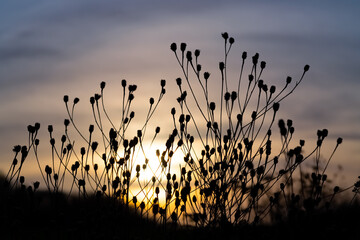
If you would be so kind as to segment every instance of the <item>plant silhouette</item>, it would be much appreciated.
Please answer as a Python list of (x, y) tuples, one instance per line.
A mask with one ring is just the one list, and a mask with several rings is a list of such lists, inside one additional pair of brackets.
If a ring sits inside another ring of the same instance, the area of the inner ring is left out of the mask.
[[(178, 105), (170, 110), (169, 118), (172, 122), (172, 130), (164, 143), (164, 150), (152, 149), (156, 154), (156, 159), (150, 156), (146, 146), (152, 146), (160, 131), (160, 126), (154, 127), (154, 134), (149, 134), (151, 120), (165, 94), (166, 80), (160, 80), (160, 91), (157, 99), (151, 97), (143, 125), (134, 134), (130, 132), (135, 114), (132, 110), (137, 85), (129, 85), (126, 80), (121, 80), (121, 115), (119, 121), (110, 118), (105, 105), (105, 82), (100, 82), (100, 92), (93, 95), (90, 100), (94, 124), (89, 125), (88, 132), (82, 132), (76, 121), (75, 110), (80, 99), (76, 97), (71, 101), (66, 94), (63, 99), (68, 115), (64, 122), (64, 132), (59, 141), (55, 138), (53, 126), (48, 126), (51, 154), (51, 159), (45, 166), (41, 164), (38, 149), (40, 142), (38, 138), (40, 124), (28, 125), (28, 146), (14, 146), (15, 157), (3, 181), (2, 198), (2, 207), (21, 207), (27, 215), (43, 209), (44, 199), (49, 199), (55, 222), (57, 217), (72, 214), (83, 221), (94, 218), (107, 219), (96, 231), (103, 238), (106, 225), (117, 221), (123, 225), (122, 231), (136, 235), (136, 226), (124, 219), (124, 215), (156, 236), (156, 230), (150, 230), (152, 226), (179, 231), (186, 230), (178, 236), (185, 236), (188, 229), (216, 231), (239, 227), (246, 232), (248, 226), (260, 226), (264, 223), (278, 224), (305, 221), (324, 213), (328, 214), (336, 208), (334, 199), (342, 193), (352, 189), (353, 195), (348, 205), (356, 206), (360, 185), (360, 181), (349, 187), (330, 186), (326, 171), (337, 149), (342, 142), (342, 138), (337, 139), (332, 153), (325, 161), (325, 165), (320, 164), (321, 149), (328, 134), (328, 129), (317, 130), (317, 144), (305, 152), (305, 139), (293, 144), (295, 128), (292, 120), (277, 119), (281, 102), (291, 95), (304, 79), (310, 67), (305, 64), (300, 78), (295, 81), (290, 77), (285, 78), (283, 86), (268, 85), (264, 80), (266, 64), (257, 53), (249, 59), (246, 51), (242, 53), (236, 88), (231, 89), (234, 82), (229, 76), (228, 57), (236, 40), (225, 33), (221, 34), (224, 45), (224, 58), (218, 65), (220, 76), (218, 90), (219, 101), (210, 96), (213, 75), (205, 71), (200, 63), (200, 50), (187, 51), (187, 43), (169, 45), (183, 76), (175, 79), (179, 92)], [(30, 153), (34, 155), (42, 180), (26, 186), (21, 171), (25, 166)], [(83, 144), (79, 152), (74, 149), (75, 143), (74, 132)], [(303, 166), (304, 161), (313, 162), (314, 168), (309, 172)], [(180, 170), (174, 167), (175, 156), (181, 157)], [(97, 209), (93, 215), (85, 214), (88, 206)], [(12, 202), (20, 196), (24, 202)], [(116, 231), (110, 230), (107, 236), (114, 235)], [(156, 162), (158, 166), (150, 165), (149, 161)], [(147, 172), (151, 174), (150, 178), (145, 177)], [(8, 211), (4, 216), (14, 214)], [(138, 159), (145, 159), (142, 164)]]

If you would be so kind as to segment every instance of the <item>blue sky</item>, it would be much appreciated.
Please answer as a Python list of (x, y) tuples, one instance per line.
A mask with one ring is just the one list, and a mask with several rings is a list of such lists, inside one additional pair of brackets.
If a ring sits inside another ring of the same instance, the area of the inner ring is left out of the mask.
[[(157, 93), (160, 79), (167, 79), (169, 90), (159, 114), (167, 114), (175, 99), (170, 89), (176, 89), (175, 78), (182, 74), (168, 45), (173, 42), (187, 42), (190, 49), (201, 48), (202, 66), (216, 76), (217, 66), (223, 55), (221, 32), (228, 32), (236, 41), (230, 57), (233, 69), (240, 66), (241, 51), (247, 51), (250, 56), (258, 52), (261, 59), (267, 62), (265, 80), (281, 86), (287, 76), (299, 77), (304, 65), (309, 64), (311, 68), (304, 81), (282, 107), (282, 117), (294, 120), (299, 137), (307, 139), (314, 137), (317, 129), (328, 128), (333, 143), (339, 135), (344, 138), (344, 143), (338, 153), (337, 160), (351, 176), (360, 173), (360, 109), (360, 78), (360, 30), (358, 26), (360, 6), (359, 1), (270, 1), (231, 1), (97, 1), (93, 0), (73, 1), (5, 1), (0, 2), (0, 170), (6, 170), (12, 158), (11, 147), (17, 144), (26, 144), (26, 125), (41, 122), (44, 141), (47, 144), (46, 125), (51, 124), (60, 128), (66, 114), (62, 99), (63, 94), (80, 97), (82, 106), (79, 110), (79, 121), (85, 121), (90, 108), (87, 104), (89, 96), (96, 92), (101, 81), (106, 81), (114, 95), (123, 78), (139, 85), (138, 99), (147, 98)], [(164, 125), (167, 120), (159, 119)], [(109, 102), (110, 108), (116, 104)]]

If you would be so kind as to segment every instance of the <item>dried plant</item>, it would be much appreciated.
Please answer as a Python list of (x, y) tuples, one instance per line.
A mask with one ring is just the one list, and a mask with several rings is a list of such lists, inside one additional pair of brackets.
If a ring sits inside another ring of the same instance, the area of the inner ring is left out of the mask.
[[(76, 96), (71, 104), (66, 94), (63, 99), (68, 115), (64, 122), (64, 131), (59, 143), (55, 140), (53, 125), (48, 126), (52, 160), (43, 167), (38, 153), (40, 124), (28, 125), (28, 146), (14, 146), (15, 156), (4, 182), (8, 190), (21, 189), (32, 194), (39, 189), (40, 181), (25, 188), (25, 178), (20, 174), (26, 160), (32, 150), (45, 187), (50, 195), (61, 196), (68, 185), (67, 199), (75, 194), (82, 199), (109, 199), (124, 206), (128, 214), (131, 206), (139, 216), (163, 225), (192, 225), (198, 227), (224, 227), (232, 225), (255, 224), (266, 221), (285, 221), (299, 216), (330, 209), (335, 195), (353, 188), (354, 195), (349, 204), (354, 203), (359, 192), (359, 181), (352, 186), (340, 189), (337, 185), (329, 192), (325, 186), (328, 181), (326, 170), (342, 139), (338, 138), (333, 151), (326, 161), (325, 166), (320, 165), (320, 155), (323, 143), (328, 135), (328, 129), (317, 130), (317, 144), (310, 150), (305, 151), (303, 139), (297, 144), (292, 141), (295, 130), (292, 120), (276, 119), (281, 104), (302, 82), (310, 66), (305, 65), (300, 78), (294, 84), (291, 77), (286, 78), (280, 90), (274, 85), (268, 86), (264, 78), (266, 62), (260, 60), (258, 52), (252, 58), (248, 67), (246, 51), (242, 53), (239, 73), (235, 89), (230, 89), (234, 82), (229, 76), (228, 57), (236, 40), (226, 33), (222, 33), (224, 44), (224, 60), (219, 63), (220, 79), (214, 80), (210, 72), (203, 72), (199, 62), (200, 50), (186, 51), (187, 44), (181, 42), (179, 50), (174, 42), (170, 46), (183, 75), (175, 80), (179, 90), (178, 106), (171, 109), (169, 116), (173, 129), (164, 144), (164, 150), (154, 149), (157, 160), (150, 156), (146, 146), (151, 146), (161, 129), (156, 125), (154, 135), (148, 136), (149, 123), (165, 93), (166, 80), (161, 80), (159, 98), (149, 98), (149, 107), (142, 127), (133, 133), (132, 123), (135, 116), (132, 106), (137, 86), (127, 84), (126, 79), (121, 82), (122, 93), (120, 101), (121, 111), (120, 119), (114, 120), (110, 118), (105, 105), (105, 82), (100, 83), (100, 93), (93, 95), (90, 99), (93, 121), (86, 133), (81, 131), (75, 116), (75, 108), (80, 100)], [(211, 81), (218, 81), (219, 101), (213, 100), (209, 86)], [(305, 161), (314, 161), (313, 172), (306, 172), (302, 166)], [(181, 157), (180, 172), (175, 164)], [(150, 165), (149, 161), (156, 162), (158, 166)], [(75, 142), (73, 132), (80, 139)], [(145, 172), (152, 176), (147, 178)]]

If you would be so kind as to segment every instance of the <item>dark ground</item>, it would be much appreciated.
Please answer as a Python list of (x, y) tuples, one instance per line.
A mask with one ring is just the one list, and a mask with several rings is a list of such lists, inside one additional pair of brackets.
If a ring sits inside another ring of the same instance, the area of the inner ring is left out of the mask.
[(45, 192), (38, 192), (32, 195), (25, 191), (18, 190), (10, 192), (3, 188), (0, 193), (0, 239), (160, 239), (183, 239), (187, 240), (194, 239), (320, 239), (360, 239), (360, 206), (344, 207), (324, 213), (305, 216), (301, 219), (295, 219), (291, 222), (285, 222), (270, 226), (261, 225), (255, 226), (244, 225), (235, 227), (193, 229), (195, 228), (176, 227), (170, 224), (164, 228), (134, 214), (134, 209), (127, 210), (122, 206), (107, 199), (92, 198), (85, 200), (74, 199), (70, 202), (66, 200), (65, 195), (50, 195)]

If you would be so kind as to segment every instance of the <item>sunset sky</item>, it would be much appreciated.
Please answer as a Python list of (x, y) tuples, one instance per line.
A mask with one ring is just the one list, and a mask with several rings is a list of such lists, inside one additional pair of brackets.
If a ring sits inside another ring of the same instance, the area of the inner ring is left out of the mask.
[[(167, 123), (171, 107), (176, 105), (177, 90), (175, 79), (182, 74), (174, 56), (169, 47), (172, 42), (186, 42), (190, 50), (201, 49), (200, 61), (204, 70), (212, 73), (213, 82), (219, 80), (218, 63), (223, 60), (223, 45), (222, 32), (227, 32), (236, 39), (229, 60), (235, 73), (241, 65), (241, 53), (247, 50), (249, 57), (258, 52), (267, 65), (263, 80), (281, 86), (287, 77), (292, 75), (295, 81), (301, 74), (305, 64), (309, 64), (311, 68), (301, 85), (281, 106), (281, 117), (293, 119), (295, 125), (297, 138), (314, 139), (317, 129), (328, 128), (329, 140), (325, 142), (330, 148), (334, 147), (337, 137), (342, 137), (345, 141), (335, 156), (333, 164), (343, 166), (347, 180), (355, 179), (360, 173), (360, 27), (360, 1), (339, 1), (228, 1), (189, 1), (158, 0), (148, 1), (109, 1), (82, 0), (74, 1), (48, 1), (44, 0), (24, 1), (2, 0), (0, 7), (0, 171), (6, 172), (13, 158), (12, 147), (18, 144), (26, 144), (27, 137), (26, 126), (37, 122), (41, 123), (40, 143), (48, 146), (47, 125), (53, 124), (54, 128), (63, 129), (62, 122), (67, 116), (62, 98), (64, 94), (80, 98), (78, 121), (85, 121), (87, 129), (91, 109), (88, 100), (91, 95), (99, 91), (99, 83), (106, 80), (109, 96), (117, 96), (117, 88), (120, 92), (122, 78), (138, 85), (135, 109), (141, 119), (142, 101), (148, 102), (149, 96), (157, 97), (160, 89), (160, 79), (167, 79), (167, 93), (154, 120), (161, 126)], [(109, 101), (110, 110), (117, 102)]]

